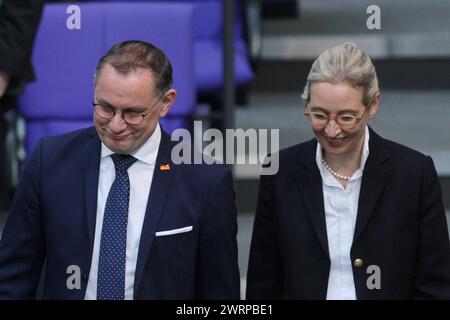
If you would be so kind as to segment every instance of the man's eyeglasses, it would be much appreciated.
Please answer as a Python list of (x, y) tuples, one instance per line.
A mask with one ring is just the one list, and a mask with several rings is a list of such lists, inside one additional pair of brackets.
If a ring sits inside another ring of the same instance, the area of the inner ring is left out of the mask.
[(164, 96), (163, 94), (147, 111), (139, 111), (131, 110), (119, 111), (109, 105), (105, 105), (98, 103), (93, 102), (94, 112), (95, 110), (96, 115), (105, 120), (110, 120), (114, 117), (116, 113), (121, 113), (122, 119), (128, 124), (133, 125), (137, 125), (141, 124), (144, 119), (156, 106), (162, 99)]
[(362, 115), (359, 116), (354, 114), (350, 113), (339, 114), (334, 116), (331, 116), (327, 113), (320, 111), (307, 111), (303, 114), (310, 119), (311, 125), (317, 127), (323, 127), (327, 125), (332, 118), (341, 128), (351, 128), (355, 126), (360, 120), (364, 118), (365, 115), (370, 108), (372, 101), (373, 95), (368, 105)]

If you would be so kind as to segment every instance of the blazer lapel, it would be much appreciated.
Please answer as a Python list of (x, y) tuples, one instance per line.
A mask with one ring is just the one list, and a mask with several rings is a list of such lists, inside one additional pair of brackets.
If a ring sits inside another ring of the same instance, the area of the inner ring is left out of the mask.
[[(360, 236), (376, 206), (378, 200), (381, 195), (392, 172), (392, 168), (389, 158), (389, 154), (386, 143), (369, 127), (370, 133), (369, 148), (370, 152), (363, 174), (358, 205), (358, 210), (354, 236), (354, 242)], [(323, 195), (322, 180), (315, 159), (315, 152), (318, 142), (314, 139), (309, 141), (298, 157), (299, 159), (299, 169), (295, 173), (295, 178), (315, 231), (320, 241), (325, 252), (329, 254)]]
[(318, 238), (326, 254), (329, 256), (324, 205), (322, 182), (320, 174), (315, 161), (315, 152), (317, 145), (317, 141), (314, 139), (308, 142), (304, 151), (299, 154), (298, 170), (295, 170), (295, 176), (296, 182), (299, 188), (308, 213)]
[(355, 242), (361, 235), (368, 222), (369, 219), (374, 210), (379, 199), (387, 183), (392, 172), (392, 166), (389, 160), (389, 154), (387, 146), (383, 139), (372, 130), (369, 128), (370, 132), (369, 149), (369, 156), (366, 162), (363, 173), (359, 198), (358, 205), (358, 210), (353, 241)]
[(84, 188), (85, 192), (84, 196), (85, 200), (85, 224), (87, 227), (88, 237), (83, 237), (83, 251), (85, 272), (89, 273), (91, 261), (95, 231), (96, 217), (97, 205), (98, 185), (101, 149), (101, 143), (94, 129), (92, 129), (86, 148), (83, 151), (81, 156), (84, 157), (83, 177), (84, 181)]
[[(150, 193), (147, 205), (142, 231), (135, 274), (134, 289), (134, 295), (135, 297), (140, 284), (144, 269), (151, 247), (159, 221), (164, 209), (164, 206), (168, 197), (169, 191), (176, 166), (171, 161), (170, 154), (171, 156), (171, 145), (170, 136), (162, 130), (161, 141), (155, 165)], [(165, 167), (165, 171), (160, 167), (169, 164), (169, 168)]]

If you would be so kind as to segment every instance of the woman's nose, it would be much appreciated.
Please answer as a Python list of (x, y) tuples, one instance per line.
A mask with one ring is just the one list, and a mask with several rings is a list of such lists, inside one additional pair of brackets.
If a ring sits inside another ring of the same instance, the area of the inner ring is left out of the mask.
[(326, 126), (325, 129), (326, 134), (330, 137), (333, 138), (338, 136), (342, 131), (338, 124), (336, 123), (334, 119), (330, 119), (330, 120)]

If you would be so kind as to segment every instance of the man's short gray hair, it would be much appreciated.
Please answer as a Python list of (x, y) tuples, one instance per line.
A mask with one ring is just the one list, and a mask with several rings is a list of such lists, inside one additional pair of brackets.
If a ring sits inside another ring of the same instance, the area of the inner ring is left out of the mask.
[(117, 71), (125, 75), (132, 71), (135, 71), (141, 69), (151, 71), (155, 79), (156, 94), (161, 95), (166, 91), (171, 88), (173, 79), (172, 78), (172, 67), (170, 62), (164, 53), (158, 48), (152, 44), (146, 42), (133, 40), (118, 43), (108, 50), (104, 56), (99, 61), (96, 67), (94, 78), (94, 85), (96, 85), (101, 72), (103, 68), (106, 64), (110, 64)]

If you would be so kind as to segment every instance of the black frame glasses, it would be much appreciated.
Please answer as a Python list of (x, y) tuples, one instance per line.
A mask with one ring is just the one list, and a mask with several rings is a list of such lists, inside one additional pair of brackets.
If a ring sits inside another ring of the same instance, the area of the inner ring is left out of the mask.
[(119, 111), (109, 105), (105, 105), (98, 103), (93, 102), (94, 111), (96, 115), (105, 120), (109, 120), (113, 119), (116, 113), (121, 113), (121, 117), (127, 124), (134, 125), (139, 125), (145, 118), (157, 105), (164, 97), (163, 93), (154, 104), (145, 111), (141, 111), (129, 110)]

